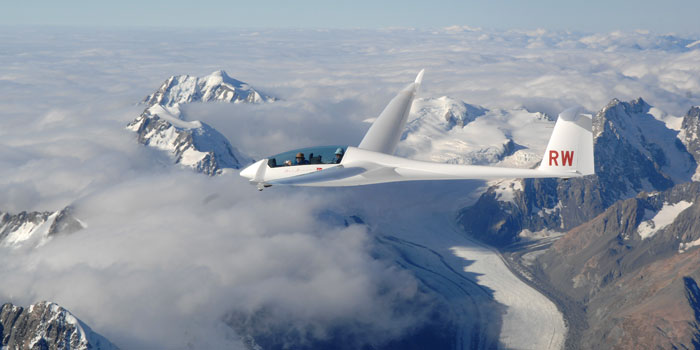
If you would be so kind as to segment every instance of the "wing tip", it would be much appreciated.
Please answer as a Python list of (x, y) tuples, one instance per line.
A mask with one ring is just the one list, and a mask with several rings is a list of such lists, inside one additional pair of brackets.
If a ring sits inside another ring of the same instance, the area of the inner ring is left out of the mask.
[(416, 77), (415, 82), (416, 84), (420, 85), (422, 82), (423, 77), (425, 70), (426, 69), (421, 69)]

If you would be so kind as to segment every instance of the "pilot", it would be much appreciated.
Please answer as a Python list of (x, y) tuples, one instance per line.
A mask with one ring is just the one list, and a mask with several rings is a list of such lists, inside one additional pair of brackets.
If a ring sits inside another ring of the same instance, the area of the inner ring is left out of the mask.
[(344, 154), (344, 152), (343, 148), (337, 148), (337, 150), (335, 152), (335, 158), (334, 163), (338, 164), (341, 163), (342, 158)]
[(310, 164), (309, 163), (309, 161), (305, 159), (304, 155), (302, 152), (298, 152), (300, 153), (297, 153), (295, 160), (293, 164), (296, 165)]

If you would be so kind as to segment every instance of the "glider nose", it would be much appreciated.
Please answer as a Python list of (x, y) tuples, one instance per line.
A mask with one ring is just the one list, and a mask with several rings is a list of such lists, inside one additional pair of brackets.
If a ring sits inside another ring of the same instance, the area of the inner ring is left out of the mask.
[(267, 161), (267, 159), (263, 159), (251, 165), (240, 171), (239, 175), (248, 179), (257, 181), (259, 182), (263, 180), (264, 172)]

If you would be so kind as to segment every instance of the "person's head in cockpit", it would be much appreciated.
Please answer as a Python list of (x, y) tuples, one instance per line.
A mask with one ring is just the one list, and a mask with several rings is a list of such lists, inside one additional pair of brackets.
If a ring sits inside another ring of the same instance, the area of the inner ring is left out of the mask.
[(337, 164), (339, 164), (342, 160), (343, 154), (344, 156), (344, 152), (343, 148), (337, 148), (337, 149), (335, 152), (335, 158), (334, 162)]
[(298, 152), (300, 153), (297, 153), (294, 164), (295, 165), (309, 164), (309, 161), (305, 159), (304, 155), (302, 152)]

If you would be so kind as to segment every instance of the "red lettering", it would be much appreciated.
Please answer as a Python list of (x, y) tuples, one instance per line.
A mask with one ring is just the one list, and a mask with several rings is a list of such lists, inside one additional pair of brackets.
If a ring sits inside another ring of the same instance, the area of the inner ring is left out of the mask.
[(550, 150), (549, 155), (549, 166), (553, 166), (552, 165), (553, 162), (555, 166), (558, 166), (558, 162), (557, 160), (559, 156), (558, 152), (554, 150)]
[(563, 166), (567, 166), (567, 162), (568, 164), (568, 166), (572, 166), (573, 161), (574, 151), (561, 151), (562, 159)]
[(319, 167), (315, 169), (318, 171), (322, 170), (324, 169)]

